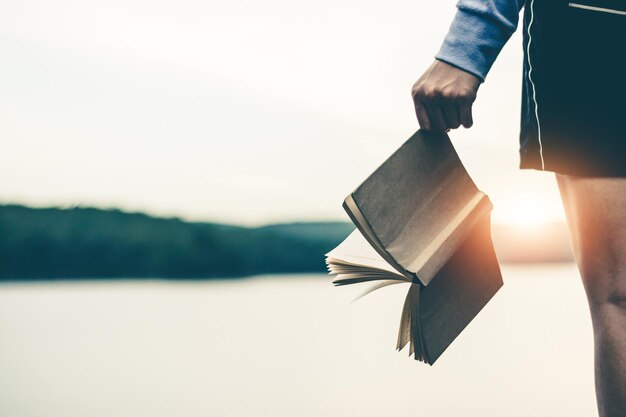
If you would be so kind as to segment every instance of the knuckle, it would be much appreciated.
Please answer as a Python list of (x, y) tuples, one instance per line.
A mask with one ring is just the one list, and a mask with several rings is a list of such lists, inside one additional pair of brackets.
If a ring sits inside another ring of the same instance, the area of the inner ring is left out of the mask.
[(423, 95), (425, 83), (421, 80), (418, 80), (412, 85), (411, 90), (411, 95), (414, 97), (419, 97)]
[(440, 91), (438, 89), (431, 87), (427, 88), (425, 88), (423, 92), (423, 97), (429, 100), (437, 99), (440, 95)]
[(455, 89), (449, 88), (444, 88), (441, 92), (441, 97), (447, 100), (455, 100), (459, 97), (459, 93)]
[(459, 92), (459, 98), (468, 101), (473, 101), (476, 97), (476, 95), (472, 90), (468, 89), (464, 89)]

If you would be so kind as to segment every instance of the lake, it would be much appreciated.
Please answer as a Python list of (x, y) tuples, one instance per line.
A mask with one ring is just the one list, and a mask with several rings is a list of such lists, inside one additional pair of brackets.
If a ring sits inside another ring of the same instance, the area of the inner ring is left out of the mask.
[(270, 416), (274, 417), (343, 416), (442, 416), (550, 416), (587, 417), (596, 415), (593, 386), (592, 332), (582, 285), (574, 265), (503, 266), (505, 285), (432, 368), (393, 350), (406, 286), (390, 286), (350, 305), (360, 288), (333, 288), (327, 275), (265, 276), (239, 280), (185, 282), (149, 281), (94, 281), (47, 283), (10, 283), (0, 285), (0, 415), (8, 417), (50, 417)]

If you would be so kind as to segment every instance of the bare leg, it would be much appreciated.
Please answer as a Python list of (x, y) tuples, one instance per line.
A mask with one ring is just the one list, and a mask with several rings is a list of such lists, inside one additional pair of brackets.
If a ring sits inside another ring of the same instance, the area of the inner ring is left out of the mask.
[(575, 255), (589, 303), (594, 332), (596, 393), (600, 417), (626, 417), (626, 178), (594, 178), (576, 177), (557, 174), (557, 179), (568, 220)]

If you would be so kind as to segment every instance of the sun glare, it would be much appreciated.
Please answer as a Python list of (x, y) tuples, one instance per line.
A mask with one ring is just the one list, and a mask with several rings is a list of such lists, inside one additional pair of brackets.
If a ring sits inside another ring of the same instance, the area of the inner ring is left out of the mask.
[(511, 213), (511, 218), (510, 222), (511, 224), (520, 228), (535, 228), (539, 226), (548, 222), (548, 220), (543, 213), (539, 210), (535, 208), (531, 210), (522, 210), (518, 208), (515, 212)]
[(499, 223), (507, 224), (523, 230), (530, 230), (538, 228), (552, 222), (560, 222), (564, 221), (563, 211), (559, 201), (543, 200), (534, 195), (524, 195), (508, 201), (502, 201), (494, 207), (494, 220)]

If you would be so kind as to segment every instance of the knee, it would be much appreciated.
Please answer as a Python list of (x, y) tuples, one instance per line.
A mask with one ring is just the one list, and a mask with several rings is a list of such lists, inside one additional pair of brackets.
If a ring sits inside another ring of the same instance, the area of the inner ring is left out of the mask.
[(579, 269), (589, 301), (592, 307), (615, 307), (626, 308), (626, 252), (623, 245), (612, 242), (600, 241), (595, 245), (582, 245), (576, 257)]
[(601, 291), (596, 291), (596, 293), (588, 293), (588, 299), (592, 315), (597, 316), (612, 316), (616, 314), (626, 317), (626, 289), (623, 284), (620, 288), (608, 288)]
[(609, 306), (616, 307), (625, 311), (626, 311), (626, 294), (624, 293), (613, 293), (615, 294), (610, 294), (607, 298), (605, 304)]
[(607, 311), (614, 311), (626, 316), (626, 272), (620, 268), (604, 268), (598, 272), (597, 268), (594, 274), (585, 273), (582, 269), (581, 273), (592, 314), (596, 312)]

